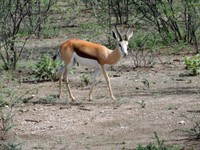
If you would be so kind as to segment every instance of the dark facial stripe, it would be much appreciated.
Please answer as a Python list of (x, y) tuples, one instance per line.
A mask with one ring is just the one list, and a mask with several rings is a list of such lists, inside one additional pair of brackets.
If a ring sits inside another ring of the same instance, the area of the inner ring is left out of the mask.
[(120, 50), (122, 51), (123, 55), (127, 55), (126, 54), (124, 51), (123, 46), (122, 48), (121, 44), (119, 44)]
[(81, 57), (89, 59), (92, 59), (97, 61), (99, 60), (95, 57), (89, 54), (85, 53), (79, 49), (78, 48), (74, 48), (74, 50), (77, 54), (78, 55)]

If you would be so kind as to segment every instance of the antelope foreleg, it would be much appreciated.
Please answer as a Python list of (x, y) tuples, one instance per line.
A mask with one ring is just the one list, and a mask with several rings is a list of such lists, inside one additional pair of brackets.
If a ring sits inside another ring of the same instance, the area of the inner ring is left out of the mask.
[(91, 101), (93, 99), (92, 96), (92, 92), (94, 87), (96, 83), (96, 79), (99, 74), (100, 70), (99, 68), (97, 69), (96, 69), (93, 75), (93, 78), (91, 88), (89, 94), (89, 100)]
[(111, 98), (114, 99), (116, 99), (113, 95), (112, 89), (110, 84), (110, 80), (106, 71), (104, 67), (104, 66), (101, 67), (102, 69), (103, 74), (108, 86)]

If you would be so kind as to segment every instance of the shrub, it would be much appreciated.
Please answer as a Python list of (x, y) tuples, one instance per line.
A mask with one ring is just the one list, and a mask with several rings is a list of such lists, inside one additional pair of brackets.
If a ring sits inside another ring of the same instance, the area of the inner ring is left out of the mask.
[(81, 76), (81, 80), (84, 84), (85, 83), (86, 86), (90, 84), (91, 82), (91, 78), (89, 74), (81, 74), (80, 78)]
[(49, 95), (43, 98), (39, 99), (39, 103), (46, 104), (55, 104), (56, 101), (58, 97), (56, 96), (58, 95)]
[(61, 62), (59, 61), (53, 61), (49, 55), (44, 55), (38, 63), (36, 63), (36, 76), (34, 76), (40, 80), (42, 79), (43, 80), (50, 80), (48, 79), (52, 80), (55, 79), (55, 74), (57, 70), (57, 67), (58, 69), (61, 65)]
[(191, 117), (185, 116), (187, 115), (182, 115), (182, 117), (183, 117), (188, 120), (188, 121), (192, 123), (192, 126), (188, 129), (180, 130), (188, 134), (189, 137), (193, 139), (193, 138), (196, 139), (200, 139), (200, 123), (199, 116), (197, 115)]
[(167, 146), (165, 145), (163, 140), (161, 141), (158, 136), (156, 132), (154, 132), (154, 135), (156, 139), (157, 143), (157, 145), (155, 144), (150, 143), (146, 146), (144, 147), (140, 145), (138, 145), (138, 147), (134, 150), (180, 150), (180, 148), (173, 147), (171, 146)]
[(8, 104), (6, 100), (4, 99), (3, 94), (3, 84), (1, 79), (0, 82), (0, 110), (2, 106), (3, 107)]
[(160, 38), (159, 38), (158, 34), (150, 32), (145, 32), (142, 30), (140, 30), (135, 33), (134, 34), (134, 38), (130, 40), (129, 45), (130, 50), (131, 48), (131, 53), (132, 53), (131, 57), (133, 61), (134, 65), (134, 67), (152, 67), (154, 64), (155, 66), (155, 56), (154, 51), (158, 49), (163, 46), (163, 43), (162, 43)]
[(194, 75), (198, 75), (196, 74), (200, 73), (200, 54), (197, 54), (197, 55), (190, 57), (185, 57), (184, 59), (185, 69), (189, 70)]
[(134, 33), (134, 38), (132, 38), (129, 42), (129, 48), (133, 50), (139, 50), (143, 49), (150, 50), (156, 49), (165, 45), (165, 43), (163, 43), (163, 42), (160, 38), (158, 34), (159, 33), (152, 32), (148, 32), (143, 30), (139, 30)]

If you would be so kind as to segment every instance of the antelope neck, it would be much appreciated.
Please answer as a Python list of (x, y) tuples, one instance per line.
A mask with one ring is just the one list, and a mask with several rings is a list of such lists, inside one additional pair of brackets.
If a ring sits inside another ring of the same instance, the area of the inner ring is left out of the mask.
[(122, 55), (118, 47), (117, 47), (113, 50), (109, 50), (111, 51), (107, 58), (107, 63), (109, 64), (113, 64), (117, 63), (122, 56)]

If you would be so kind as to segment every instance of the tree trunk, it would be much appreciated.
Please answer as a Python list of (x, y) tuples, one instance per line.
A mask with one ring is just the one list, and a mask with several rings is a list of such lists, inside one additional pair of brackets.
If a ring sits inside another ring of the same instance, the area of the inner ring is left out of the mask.
[(15, 48), (15, 44), (13, 41), (10, 45), (10, 49), (13, 54), (13, 55), (10, 61), (11, 62), (10, 65), (11, 65), (10, 67), (11, 69), (11, 66), (14, 71), (16, 69), (17, 59), (17, 53)]

